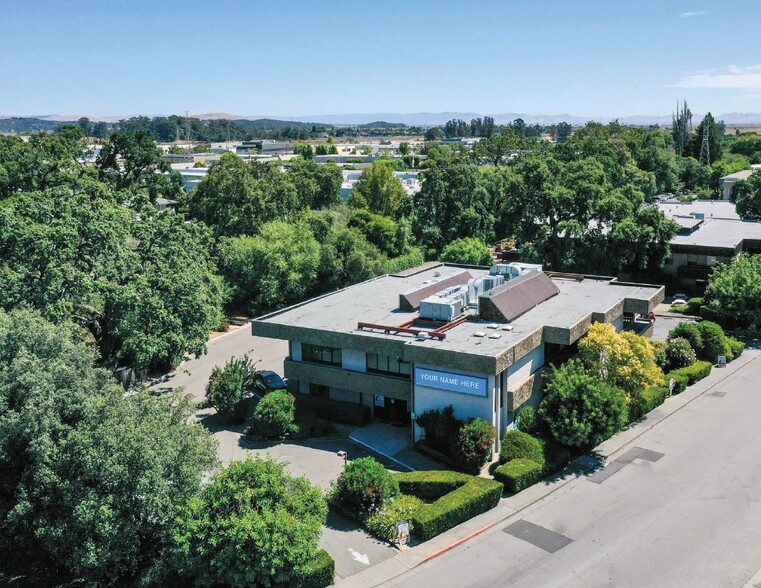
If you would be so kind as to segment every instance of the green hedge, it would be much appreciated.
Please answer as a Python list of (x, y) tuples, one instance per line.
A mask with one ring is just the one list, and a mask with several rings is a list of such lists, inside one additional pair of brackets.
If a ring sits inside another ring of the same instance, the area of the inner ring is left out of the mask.
[[(425, 541), (495, 507), (499, 503), (503, 490), (503, 484), (493, 480), (447, 471), (429, 471), (394, 474), (403, 492), (415, 495), (419, 498), (430, 498), (440, 496), (434, 503), (427, 504), (414, 513), (412, 520), (412, 533), (415, 538)], [(439, 494), (449, 488), (454, 488), (447, 493)]]
[(419, 471), (393, 475), (399, 483), (401, 493), (416, 496), (422, 499), (437, 499), (461, 487), (474, 477), (470, 475), (447, 470), (439, 470), (435, 471)]
[(743, 352), (745, 347), (745, 343), (734, 338), (728, 337), (726, 343), (728, 349), (727, 358), (728, 361), (731, 361), (739, 357)]
[(696, 361), (695, 363), (689, 366), (672, 371), (666, 374), (666, 382), (668, 383), (669, 378), (673, 377), (679, 382), (687, 381), (685, 387), (696, 383), (709, 375), (711, 371), (712, 366), (711, 362), (705, 361)]
[(544, 469), (542, 465), (531, 460), (518, 458), (502, 465), (494, 471), (494, 478), (499, 482), (503, 483), (506, 489), (511, 492), (517, 493), (541, 480), (544, 473)]
[(335, 562), (331, 557), (323, 548), (317, 551), (315, 559), (306, 568), (301, 577), (296, 580), (289, 583), (289, 586), (297, 588), (324, 588), (333, 584), (335, 573)]
[(643, 416), (655, 408), (661, 405), (669, 395), (668, 386), (659, 386), (646, 389), (633, 397), (629, 406), (629, 417), (630, 421), (636, 420)]
[(556, 442), (535, 437), (521, 431), (511, 430), (506, 433), (502, 441), (499, 459), (500, 464), (505, 464), (517, 459), (528, 459), (541, 465), (547, 474), (553, 473), (566, 466), (571, 459), (570, 449)]
[(313, 411), (317, 416), (326, 420), (356, 426), (361, 426), (366, 424), (370, 421), (371, 415), (370, 407), (364, 405), (353, 403), (340, 401), (328, 398), (303, 394), (295, 394), (297, 411), (300, 404), (301, 405)]

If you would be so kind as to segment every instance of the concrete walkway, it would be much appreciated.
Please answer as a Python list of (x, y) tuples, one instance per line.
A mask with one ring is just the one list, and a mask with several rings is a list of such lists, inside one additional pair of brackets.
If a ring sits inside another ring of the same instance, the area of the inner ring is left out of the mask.
[(336, 582), (336, 586), (366, 588), (382, 585), (408, 572), (420, 564), (437, 557), (498, 525), (514, 518), (528, 507), (547, 498), (567, 484), (601, 470), (631, 447), (646, 432), (666, 420), (704, 394), (715, 391), (725, 380), (761, 357), (761, 350), (751, 349), (745, 351), (742, 356), (722, 369), (715, 368), (709, 376), (680, 394), (667, 399), (665, 403), (651, 412), (643, 419), (596, 447), (591, 453), (576, 460), (564, 471), (517, 494), (503, 498), (497, 507), (423, 544), (406, 549), (397, 555), (342, 581)]
[(411, 443), (409, 424), (401, 427), (379, 421), (374, 421), (367, 425), (353, 430), (349, 435), (349, 439), (360, 445), (367, 448), (391, 461), (404, 470), (412, 471), (417, 470), (430, 470), (449, 469), (446, 465), (414, 449)]

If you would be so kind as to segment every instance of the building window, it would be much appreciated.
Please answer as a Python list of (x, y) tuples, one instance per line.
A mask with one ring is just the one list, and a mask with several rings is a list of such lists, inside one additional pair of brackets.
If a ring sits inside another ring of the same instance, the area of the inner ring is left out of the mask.
[(302, 345), (302, 361), (315, 363), (319, 363), (338, 366), (342, 366), (342, 354), (341, 349), (325, 346), (315, 345), (304, 343)]
[(397, 357), (390, 357), (385, 355), (374, 353), (366, 353), (367, 363), (367, 371), (373, 373), (379, 373), (387, 375), (391, 375), (408, 379), (410, 378), (411, 370), (411, 364)]

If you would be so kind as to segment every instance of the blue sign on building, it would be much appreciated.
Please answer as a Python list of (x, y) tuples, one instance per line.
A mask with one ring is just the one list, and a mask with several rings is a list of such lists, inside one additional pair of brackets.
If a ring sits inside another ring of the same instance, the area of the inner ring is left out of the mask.
[(440, 389), (472, 395), (485, 397), (488, 395), (487, 386), (487, 379), (420, 368), (415, 368), (415, 384)]

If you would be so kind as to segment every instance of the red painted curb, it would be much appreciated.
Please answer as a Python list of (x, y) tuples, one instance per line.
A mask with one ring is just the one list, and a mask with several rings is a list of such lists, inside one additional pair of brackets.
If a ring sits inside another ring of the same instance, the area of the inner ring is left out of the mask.
[(423, 559), (421, 563), (429, 561), (457, 547), (467, 541), (477, 536), (486, 531), (494, 526), (494, 524), (490, 524), (478, 530), (455, 542), (448, 546), (430, 555)]

